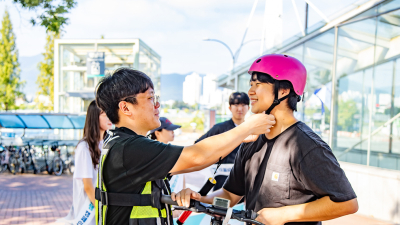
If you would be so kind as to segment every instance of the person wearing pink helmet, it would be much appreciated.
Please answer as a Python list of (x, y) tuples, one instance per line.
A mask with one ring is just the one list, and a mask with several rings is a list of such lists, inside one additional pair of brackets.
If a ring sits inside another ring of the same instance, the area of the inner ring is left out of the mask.
[(340, 165), (327, 144), (304, 123), (296, 119), (293, 112), (297, 110), (297, 103), (301, 100), (307, 80), (307, 72), (303, 64), (298, 60), (290, 56), (277, 54), (263, 55), (255, 60), (249, 69), (250, 79), (250, 88), (248, 92), (251, 102), (251, 111), (256, 114), (263, 113), (275, 115), (276, 123), (270, 132), (253, 138), (251, 142), (242, 144), (235, 160), (234, 166), (222, 189), (207, 196), (201, 197), (190, 189), (186, 189), (173, 196), (181, 204), (188, 204), (188, 196), (206, 203), (212, 203), (213, 197), (222, 197), (230, 200), (232, 207), (244, 197), (247, 209), (258, 212), (257, 220), (267, 225), (281, 225), (285, 224), (308, 225), (321, 225), (321, 221), (333, 219), (338, 217), (357, 212), (358, 208), (357, 197)]

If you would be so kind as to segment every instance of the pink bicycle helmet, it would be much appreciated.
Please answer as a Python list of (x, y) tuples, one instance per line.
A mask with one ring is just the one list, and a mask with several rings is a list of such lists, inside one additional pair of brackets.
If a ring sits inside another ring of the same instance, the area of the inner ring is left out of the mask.
[(307, 77), (307, 72), (305, 67), (300, 61), (293, 57), (285, 55), (279, 54), (269, 54), (260, 57), (254, 61), (250, 68), (248, 72), (251, 76), (255, 72), (265, 73), (271, 76), (275, 81), (275, 98), (274, 102), (271, 106), (265, 113), (269, 114), (271, 110), (283, 100), (289, 97), (292, 93), (278, 100), (279, 81), (286, 80), (290, 82), (293, 86), (294, 91), (297, 96), (303, 95), (306, 83)]
[(303, 93), (305, 88), (307, 77), (307, 72), (305, 67), (300, 61), (293, 57), (285, 55), (279, 54), (268, 54), (260, 57), (254, 61), (250, 68), (248, 72), (251, 76), (253, 72), (258, 72), (265, 73), (269, 75), (273, 78), (277, 80), (286, 80), (292, 83), (294, 90), (296, 94), (301, 96)]

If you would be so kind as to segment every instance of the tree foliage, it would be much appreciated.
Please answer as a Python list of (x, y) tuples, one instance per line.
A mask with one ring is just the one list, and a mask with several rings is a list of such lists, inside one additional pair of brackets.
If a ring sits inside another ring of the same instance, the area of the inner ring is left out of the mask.
[(68, 20), (64, 15), (69, 12), (69, 10), (76, 6), (76, 2), (73, 0), (57, 0), (59, 1), (53, 0), (13, 0), (13, 2), (20, 5), (24, 8), (31, 10), (36, 11), (38, 15), (37, 18), (32, 18), (30, 22), (34, 25), (39, 24), (45, 27), (48, 32), (52, 32), (59, 33), (62, 29), (63, 26), (67, 24)]
[[(38, 102), (38, 108), (41, 110), (45, 110), (52, 111), (54, 103), (54, 40), (60, 38), (60, 35), (61, 34), (49, 31), (46, 38), (45, 53), (42, 54), (44, 58), (42, 62), (39, 62), (38, 67), (40, 73), (37, 78), (36, 84), (38, 85), (38, 90), (37, 94), (35, 101)], [(39, 100), (39, 95), (42, 95), (48, 97), (50, 101), (49, 105), (40, 101)]]
[(354, 132), (354, 123), (355, 125), (354, 117), (359, 111), (357, 107), (356, 102), (353, 100), (349, 100), (345, 101), (343, 100), (339, 100), (338, 117), (338, 124), (341, 128), (343, 130), (352, 132), (353, 130)]
[(0, 37), (0, 101), (0, 105), (1, 109), (8, 110), (13, 109), (17, 109), (15, 102), (17, 97), (22, 97), (23, 95), (20, 89), (24, 83), (20, 81), (20, 70), (18, 60), (18, 52), (15, 41), (16, 39), (10, 19), (8, 11), (6, 10), (1, 24)]
[(192, 105), (192, 106), (182, 101), (174, 101), (174, 103), (173, 103), (171, 108), (176, 109), (193, 109), (193, 110), (197, 109), (197, 105)]

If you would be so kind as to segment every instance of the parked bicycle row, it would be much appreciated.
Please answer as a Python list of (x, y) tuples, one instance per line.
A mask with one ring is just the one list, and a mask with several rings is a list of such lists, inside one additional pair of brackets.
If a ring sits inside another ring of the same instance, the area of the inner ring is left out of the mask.
[[(42, 145), (33, 145), (29, 142), (22, 146), (15, 146), (11, 145), (7, 146), (0, 144), (0, 173), (9, 172), (13, 174), (22, 173), (31, 173), (36, 174), (46, 172), (50, 175), (52, 174), (59, 176), (63, 173), (73, 174), (74, 170), (74, 160), (71, 153), (73, 149), (71, 146), (75, 143), (70, 143), (62, 145), (59, 145), (57, 141), (41, 141)], [(40, 143), (40, 141), (36, 141), (36, 143)]]

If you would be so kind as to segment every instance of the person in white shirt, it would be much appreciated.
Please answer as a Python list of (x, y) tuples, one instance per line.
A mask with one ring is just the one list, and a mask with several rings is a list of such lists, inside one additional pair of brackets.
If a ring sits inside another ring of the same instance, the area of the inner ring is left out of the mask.
[[(75, 169), (73, 177), (73, 203), (70, 211), (67, 217), (57, 221), (59, 222), (63, 222), (67, 224), (87, 224), (94, 225), (95, 221), (94, 217), (90, 215), (90, 210), (87, 210), (88, 206), (91, 210), (95, 204), (95, 187), (97, 179), (97, 174), (99, 161), (103, 144), (103, 139), (107, 130), (112, 128), (112, 124), (105, 113), (97, 107), (96, 102), (93, 100), (88, 107), (85, 124), (83, 132), (83, 137), (79, 142), (75, 150)], [(89, 211), (89, 215), (86, 211)]]

